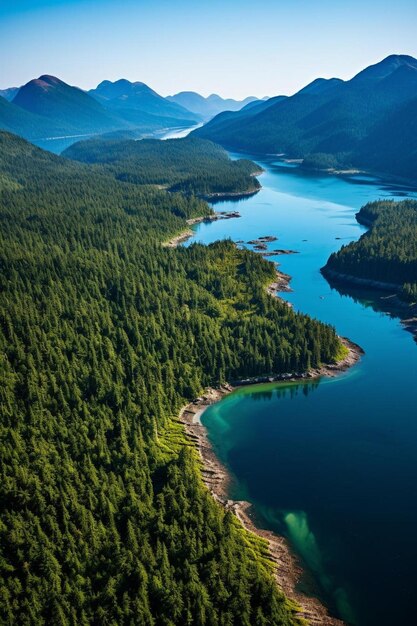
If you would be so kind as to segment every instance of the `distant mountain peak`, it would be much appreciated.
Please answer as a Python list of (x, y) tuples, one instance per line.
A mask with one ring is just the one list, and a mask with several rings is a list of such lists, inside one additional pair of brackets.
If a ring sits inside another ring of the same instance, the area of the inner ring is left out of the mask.
[(100, 83), (95, 89), (90, 91), (91, 94), (96, 94), (105, 98), (110, 99), (124, 98), (131, 95), (145, 93), (151, 94), (159, 98), (160, 96), (145, 83), (138, 81), (132, 82), (124, 78), (122, 78), (115, 81), (105, 80)]
[(182, 91), (172, 96), (168, 96), (167, 99), (180, 105), (200, 116), (204, 119), (209, 119), (216, 115), (225, 111), (238, 111), (252, 101), (259, 101), (256, 97), (250, 96), (241, 101), (232, 99), (226, 99), (215, 93), (210, 94), (209, 96), (205, 97), (198, 93), (193, 91)]
[(58, 78), (52, 75), (50, 75), (44, 74), (46, 75), (41, 75), (38, 79), (34, 79), (34, 82), (39, 83), (45, 83), (51, 86), (62, 85), (66, 85), (66, 83)]
[(19, 91), (19, 87), (12, 87), (0, 90), (0, 96), (10, 102), (12, 101), (18, 92)]
[(411, 69), (417, 70), (417, 59), (409, 55), (392, 54), (388, 56), (381, 61), (366, 68), (353, 77), (352, 81), (369, 80), (382, 80), (394, 72), (401, 67), (407, 67)]

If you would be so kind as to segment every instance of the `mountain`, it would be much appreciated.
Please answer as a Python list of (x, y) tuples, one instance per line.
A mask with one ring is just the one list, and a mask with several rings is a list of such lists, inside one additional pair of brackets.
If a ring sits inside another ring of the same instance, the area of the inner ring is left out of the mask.
[[(211, 135), (218, 138), (217, 143), (222, 143), (222, 138), (228, 135), (234, 127), (238, 128), (242, 124), (268, 109), (276, 104), (285, 100), (287, 96), (278, 96), (265, 100), (251, 101), (239, 111), (224, 111), (216, 116), (208, 123), (200, 129), (202, 132), (193, 131), (199, 136), (208, 138), (204, 129), (208, 129)], [(227, 142), (222, 145), (228, 146)]]
[(368, 81), (370, 80), (374, 80), (378, 81), (387, 77), (400, 68), (408, 68), (413, 70), (417, 69), (417, 59), (408, 55), (390, 55), (380, 62), (367, 67), (356, 75), (353, 80), (357, 82), (364, 80)]
[(317, 78), (310, 83), (299, 91), (298, 94), (322, 94), (337, 85), (343, 83), (343, 80), (336, 78), (327, 79), (321, 78)]
[(54, 76), (44, 75), (37, 79), (31, 80), (19, 90), (11, 103), (31, 113), (44, 117), (58, 125), (66, 132), (86, 132), (93, 133), (110, 131), (119, 128), (124, 122), (109, 112), (93, 98), (77, 87), (72, 87)]
[(182, 191), (204, 197), (235, 196), (251, 194), (259, 190), (260, 184), (254, 175), (262, 169), (255, 163), (245, 159), (231, 160), (224, 148), (209, 141), (193, 137), (162, 141), (154, 139), (135, 140), (127, 139), (114, 139), (106, 140), (101, 137), (75, 143), (62, 153), (63, 157), (90, 164), (100, 164), (118, 180), (133, 183), (162, 185), (170, 191)]
[[(356, 165), (360, 163), (362, 167), (373, 167), (373, 162), (366, 157), (372, 150), (372, 141), (382, 141), (385, 132), (394, 133), (393, 141), (398, 138), (389, 126), (394, 123), (399, 132), (402, 125), (401, 110), (417, 96), (417, 60), (407, 55), (391, 55), (379, 63), (367, 68), (348, 81), (317, 79), (291, 97), (280, 99), (266, 107), (249, 109), (243, 117), (236, 113), (230, 113), (227, 119), (218, 116), (194, 133), (199, 136), (210, 139), (232, 149), (260, 153), (284, 153), (293, 158), (307, 158), (308, 164)], [(386, 158), (383, 171), (389, 173), (399, 172), (394, 162), (394, 153), (390, 146), (384, 145), (384, 153), (392, 152), (392, 159)], [(406, 109), (407, 115), (411, 115), (410, 123), (414, 122), (411, 113)]]
[(57, 125), (51, 120), (25, 110), (20, 107), (15, 105), (4, 98), (0, 96), (0, 129), (8, 131), (29, 139), (34, 140), (41, 137), (46, 137), (50, 135), (55, 135), (62, 134), (63, 130), (61, 126)]
[(206, 98), (195, 92), (189, 92), (185, 91), (169, 97), (165, 98), (171, 102), (176, 103), (199, 115), (204, 119), (209, 119), (224, 111), (237, 111), (243, 108), (249, 103), (259, 101), (257, 98), (250, 96), (241, 101), (230, 99), (224, 99), (215, 93)]
[(15, 97), (19, 90), (19, 88), (17, 87), (13, 87), (2, 90), (0, 90), (0, 97), (2, 97), (9, 101), (10, 101)]
[(369, 168), (378, 172), (388, 172), (397, 176), (417, 180), (417, 98), (415, 98), (388, 115), (381, 121), (359, 145), (355, 153), (355, 161), (360, 167)]
[[(117, 101), (125, 102), (123, 84), (102, 84), (103, 97), (93, 97), (79, 88), (71, 86), (54, 76), (44, 75), (29, 82), (17, 90), (11, 102), (0, 96), (0, 128), (19, 135), (48, 150), (59, 152), (82, 137), (111, 133), (128, 132), (134, 137), (141, 136), (180, 126), (190, 126), (196, 123), (196, 116), (184, 110), (179, 106), (166, 101), (146, 87), (142, 91), (143, 110), (135, 109), (134, 98), (128, 98), (129, 106), (118, 106)], [(119, 92), (111, 99), (111, 89), (108, 85), (115, 85)], [(138, 89), (136, 84), (135, 92), (138, 100)]]
[(95, 90), (89, 90), (89, 95), (108, 109), (116, 112), (123, 117), (127, 117), (131, 122), (143, 112), (154, 115), (182, 120), (186, 120), (190, 125), (200, 120), (200, 116), (191, 112), (179, 104), (168, 100), (164, 98), (145, 84), (141, 82), (131, 82), (125, 79), (121, 79), (114, 82), (106, 80), (100, 83)]

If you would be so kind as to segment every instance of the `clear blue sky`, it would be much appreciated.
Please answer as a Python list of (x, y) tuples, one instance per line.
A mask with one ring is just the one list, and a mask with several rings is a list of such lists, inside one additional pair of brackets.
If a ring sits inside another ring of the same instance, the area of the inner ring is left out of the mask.
[(417, 0), (350, 0), (344, 3), (333, 0), (107, 0), (0, 0), (0, 88), (22, 84), (44, 73), (53, 74), (71, 84), (90, 89), (103, 79), (126, 78), (145, 82), (165, 96), (183, 90), (195, 90), (205, 95), (215, 92), (232, 97), (290, 94), (318, 76), (348, 78), (364, 67), (392, 53), (410, 54), (417, 57)]

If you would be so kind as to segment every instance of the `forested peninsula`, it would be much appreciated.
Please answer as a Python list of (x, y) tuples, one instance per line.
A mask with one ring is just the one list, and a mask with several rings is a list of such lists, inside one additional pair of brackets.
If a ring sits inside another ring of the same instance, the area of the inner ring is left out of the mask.
[(101, 164), (104, 170), (119, 180), (132, 183), (161, 185), (172, 191), (179, 191), (189, 194), (194, 194), (208, 199), (212, 198), (253, 194), (260, 189), (260, 184), (254, 175), (262, 172), (261, 167), (252, 161), (245, 159), (231, 160), (225, 150), (220, 146), (204, 139), (186, 137), (182, 139), (174, 139), (163, 141), (152, 139), (145, 139), (139, 141), (101, 138), (78, 142), (67, 149), (62, 156), (86, 163)]
[(350, 243), (331, 255), (326, 265), (322, 270), (325, 275), (331, 278), (366, 286), (394, 290), (404, 300), (415, 303), (417, 299), (417, 201), (408, 199), (399, 202), (386, 200), (369, 203), (362, 207), (356, 215), (358, 222), (370, 228), (358, 241)]
[(274, 266), (251, 251), (237, 249), (230, 241), (166, 249), (160, 244), (185, 228), (187, 219), (212, 214), (209, 206), (192, 194), (169, 193), (146, 184), (153, 176), (132, 182), (100, 167), (74, 162), (49, 154), (4, 131), (0, 135), (0, 372), (1, 433), (0, 476), (0, 622), (4, 624), (114, 625), (299, 625), (296, 607), (288, 601), (273, 580), (265, 543), (244, 529), (231, 512), (219, 507), (203, 484), (197, 455), (178, 418), (181, 407), (209, 387), (231, 380), (273, 372), (301, 371), (337, 360), (343, 350), (333, 328), (296, 312), (266, 292), (265, 286), (274, 280)]

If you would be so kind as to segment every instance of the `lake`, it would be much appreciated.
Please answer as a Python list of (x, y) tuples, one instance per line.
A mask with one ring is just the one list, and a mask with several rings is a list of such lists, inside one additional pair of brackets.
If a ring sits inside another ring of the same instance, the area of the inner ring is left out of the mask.
[(417, 347), (411, 334), (405, 331), (382, 293), (344, 288), (344, 294), (329, 285), (319, 272), (330, 254), (366, 231), (355, 221), (355, 212), (366, 202), (386, 197), (399, 199), (414, 192), (384, 185), (366, 176), (350, 180), (331, 176), (306, 175), (272, 157), (264, 160), (246, 155), (260, 163), (267, 171), (259, 178), (264, 188), (256, 195), (239, 202), (222, 202), (215, 205), (217, 211), (238, 210), (242, 218), (197, 225), (195, 240), (207, 244), (222, 237), (246, 241), (260, 236), (275, 235), (279, 240), (268, 245), (269, 249), (279, 248), (295, 250), (300, 254), (273, 257), (282, 271), (291, 275), (293, 292), (284, 295), (294, 308), (335, 326), (338, 333), (358, 343), (367, 353), (358, 365), (337, 378), (304, 383), (274, 384), (242, 388), (204, 412), (203, 419), (213, 446), (234, 477), (231, 497), (250, 500), (264, 526), (285, 534), (317, 582), (324, 597), (342, 618), (359, 626), (393, 626), (414, 623), (417, 549)]

